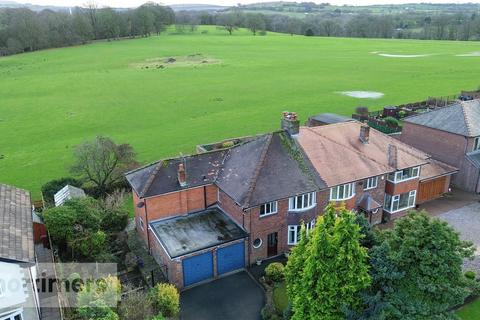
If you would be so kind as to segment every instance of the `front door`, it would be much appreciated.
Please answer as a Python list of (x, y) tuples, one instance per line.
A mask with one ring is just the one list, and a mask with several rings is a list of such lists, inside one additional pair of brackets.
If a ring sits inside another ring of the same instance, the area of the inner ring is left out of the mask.
[(275, 256), (278, 254), (277, 246), (278, 240), (278, 235), (276, 232), (268, 235), (268, 239), (267, 252), (268, 257)]

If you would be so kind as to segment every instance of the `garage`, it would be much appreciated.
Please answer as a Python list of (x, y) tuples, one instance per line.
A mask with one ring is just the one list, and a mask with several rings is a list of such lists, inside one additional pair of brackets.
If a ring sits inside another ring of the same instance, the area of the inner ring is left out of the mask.
[(189, 287), (245, 267), (245, 239), (248, 234), (218, 207), (213, 207), (206, 210), (151, 222), (150, 228), (159, 245), (152, 245), (152, 254), (158, 263), (166, 266), (166, 277), (179, 288)]
[(439, 198), (444, 194), (449, 191), (451, 175), (459, 171), (453, 167), (441, 162), (436, 160), (430, 159), (430, 163), (422, 166), (417, 196), (416, 203), (419, 204), (432, 200)]
[(182, 261), (183, 267), (182, 265), (183, 270), (184, 286), (189, 286), (196, 283), (209, 279), (213, 277), (213, 256), (211, 251), (190, 258), (186, 258)]
[(220, 248), (217, 251), (217, 271), (218, 275), (220, 275), (241, 269), (245, 267), (245, 251), (244, 242), (240, 242), (226, 247)]

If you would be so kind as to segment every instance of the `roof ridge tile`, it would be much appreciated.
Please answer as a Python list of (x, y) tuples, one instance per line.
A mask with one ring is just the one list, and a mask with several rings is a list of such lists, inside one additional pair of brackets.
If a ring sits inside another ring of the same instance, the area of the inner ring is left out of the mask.
[(273, 135), (274, 134), (271, 133), (267, 134), (267, 140), (262, 150), (262, 153), (259, 159), (259, 161), (255, 169), (254, 174), (250, 182), (249, 188), (248, 188), (245, 201), (245, 205), (248, 207), (256, 185), (260, 171), (266, 158), (267, 152), (270, 147)]

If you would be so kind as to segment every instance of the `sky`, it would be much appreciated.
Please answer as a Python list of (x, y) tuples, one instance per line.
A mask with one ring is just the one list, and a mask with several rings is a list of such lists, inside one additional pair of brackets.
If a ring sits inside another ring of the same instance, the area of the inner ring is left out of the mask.
[[(312, 1), (318, 3), (327, 2), (336, 5), (341, 5), (345, 4), (354, 5), (388, 4), (396, 4), (421, 2), (444, 3), (451, 3), (480, 2), (480, 1), (471, 0), (402, 0), (327, 0), (322, 1)], [(160, 2), (167, 5), (174, 4), (212, 4), (229, 6), (236, 5), (240, 1), (230, 0), (168, 0), (158, 1), (158, 0), (154, 2)], [(29, 3), (43, 5), (68, 6), (80, 6), (89, 0), (12, 0), (21, 3)], [(100, 5), (114, 7), (136, 7), (148, 1), (146, 0), (96, 0)], [(263, 2), (269, 2), (274, 0), (244, 0), (239, 3), (245, 4)], [(293, 0), (284, 0), (287, 1), (295, 1)], [(302, 1), (298, 0), (296, 1), (300, 2)]]

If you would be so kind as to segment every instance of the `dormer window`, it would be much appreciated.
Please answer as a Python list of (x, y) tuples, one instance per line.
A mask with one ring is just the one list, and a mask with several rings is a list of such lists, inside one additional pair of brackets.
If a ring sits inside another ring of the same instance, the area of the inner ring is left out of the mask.
[(480, 150), (480, 137), (476, 137), (474, 141), (474, 144), (473, 151)]
[(330, 189), (330, 201), (341, 201), (350, 199), (354, 197), (355, 195), (355, 183), (347, 183), (349, 184), (345, 184), (334, 187)]
[(302, 211), (307, 210), (316, 206), (316, 194), (315, 192), (312, 192), (308, 193), (292, 197), (289, 200), (289, 211)]

